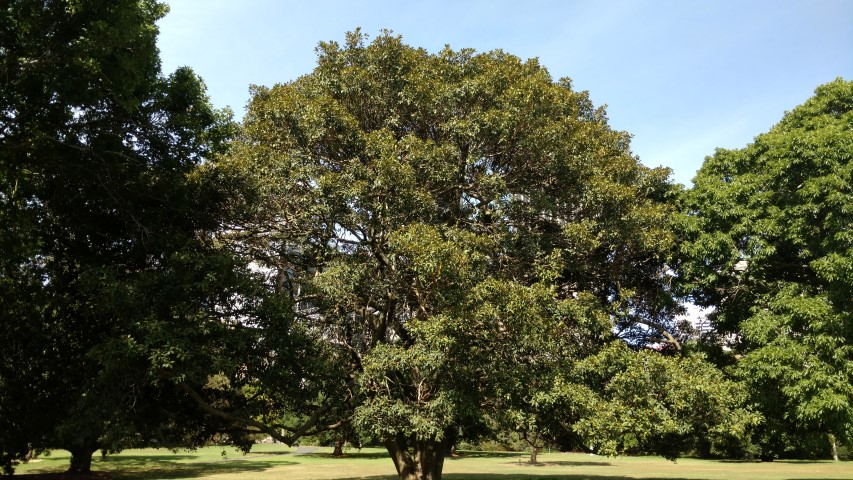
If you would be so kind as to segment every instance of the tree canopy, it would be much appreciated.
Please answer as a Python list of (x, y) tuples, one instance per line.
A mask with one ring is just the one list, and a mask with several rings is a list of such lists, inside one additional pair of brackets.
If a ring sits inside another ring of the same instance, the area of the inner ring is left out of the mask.
[(566, 78), (555, 82), (536, 60), (524, 61), (500, 51), (444, 50), (435, 54), (404, 45), (400, 38), (386, 32), (369, 42), (357, 31), (343, 43), (320, 43), (315, 71), (289, 83), (255, 89), (240, 137), (218, 168), (254, 186), (254, 217), (230, 228), (232, 242), (268, 271), (271, 281), (295, 308), (296, 320), (335, 348), (341, 397), (324, 396), (313, 411), (329, 413), (328, 402), (352, 405), (351, 420), (363, 433), (384, 442), (402, 478), (440, 478), (444, 450), (457, 438), (476, 435), (482, 428), (485, 414), (522, 397), (537, 376), (544, 389), (550, 380), (544, 365), (567, 365), (611, 339), (613, 330), (627, 331), (643, 323), (643, 331), (664, 343), (672, 340), (672, 313), (678, 310), (668, 289), (665, 260), (676, 242), (669, 226), (675, 187), (668, 182), (668, 170), (645, 168), (630, 152), (628, 134), (610, 129), (604, 110), (595, 108), (585, 92), (575, 92)]
[(226, 321), (237, 310), (253, 310), (263, 294), (242, 262), (214, 239), (223, 217), (229, 209), (226, 180), (206, 174), (202, 160), (222, 149), (234, 130), (229, 114), (212, 109), (200, 79), (185, 67), (167, 76), (160, 72), (155, 23), (167, 11), (156, 1), (19, 1), (5, 4), (0, 13), (0, 235), (0, 324), (0, 456), (5, 469), (32, 449), (61, 447), (72, 451), (72, 471), (87, 471), (92, 452), (148, 443), (194, 445), (220, 426), (202, 416), (180, 385), (206, 385), (211, 368), (225, 368), (215, 361), (200, 363), (202, 346), (209, 355), (228, 345), (232, 354), (247, 340)]
[(706, 159), (684, 201), (688, 216), (687, 241), (683, 245), (682, 275), (696, 303), (715, 308), (710, 317), (718, 333), (728, 340), (737, 377), (745, 381), (765, 418), (757, 442), (765, 459), (781, 455), (809, 436), (831, 434), (840, 439), (851, 438), (853, 423), (853, 231), (853, 83), (839, 79), (817, 88), (813, 98), (785, 115), (779, 123), (742, 150), (721, 150)]
[[(610, 454), (627, 451), (661, 453), (674, 459), (686, 446), (702, 451), (783, 454), (796, 439), (846, 440), (853, 432), (851, 155), (853, 151), (853, 83), (836, 80), (743, 150), (720, 150), (708, 159), (688, 192), (670, 182), (668, 169), (644, 167), (630, 151), (630, 134), (611, 129), (605, 112), (566, 79), (554, 80), (535, 59), (524, 61), (503, 51), (443, 50), (433, 53), (407, 45), (387, 31), (372, 40), (356, 30), (343, 43), (321, 42), (315, 70), (286, 84), (255, 88), (242, 126), (210, 105), (203, 82), (188, 67), (164, 75), (154, 41), (165, 6), (153, 0), (17, 1), (0, 10), (0, 343), (0, 464), (7, 470), (34, 450), (64, 447), (72, 452), (71, 472), (87, 472), (93, 451), (148, 445), (193, 447), (217, 435), (246, 449), (257, 433), (289, 443), (327, 430), (384, 444), (402, 480), (440, 480), (446, 450), (461, 440), (477, 439), (496, 425), (524, 434), (534, 448), (545, 438)], [(682, 311), (677, 294), (714, 309), (713, 323), (726, 348), (686, 345), (675, 319)], [(726, 373), (704, 359), (702, 348), (720, 362)]]

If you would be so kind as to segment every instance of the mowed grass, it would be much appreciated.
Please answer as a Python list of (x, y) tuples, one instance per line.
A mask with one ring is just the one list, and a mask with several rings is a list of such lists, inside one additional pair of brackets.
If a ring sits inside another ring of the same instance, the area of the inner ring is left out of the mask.
[[(447, 458), (443, 475), (446, 480), (572, 480), (693, 479), (713, 480), (728, 479), (797, 480), (853, 479), (853, 462), (806, 461), (779, 461), (770, 463), (685, 459), (672, 462), (656, 457), (604, 457), (573, 453), (545, 453), (539, 455), (540, 465), (526, 465), (527, 455), (516, 453), (463, 452), (459, 458)], [(146, 450), (130, 450), (103, 458), (96, 454), (91, 478), (117, 480), (141, 479), (146, 480), (163, 479), (310, 480), (327, 479), (350, 480), (392, 480), (396, 478), (394, 467), (383, 449), (350, 450), (344, 458), (332, 458), (330, 448), (321, 448), (311, 454), (300, 454), (306, 450), (268, 444), (255, 446), (252, 452), (245, 455), (231, 448), (211, 447), (190, 451)], [(51, 455), (18, 467), (16, 477), (29, 480), (81, 478), (61, 475), (68, 465), (69, 455), (63, 451), (55, 451)]]

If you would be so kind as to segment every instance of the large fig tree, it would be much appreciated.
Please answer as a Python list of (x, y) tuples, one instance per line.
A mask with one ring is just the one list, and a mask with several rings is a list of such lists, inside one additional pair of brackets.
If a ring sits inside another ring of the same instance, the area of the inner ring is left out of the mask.
[(609, 128), (604, 110), (593, 107), (586, 93), (573, 90), (568, 79), (555, 81), (536, 60), (522, 61), (508, 53), (443, 50), (434, 54), (404, 45), (399, 38), (386, 33), (369, 42), (355, 32), (343, 43), (320, 43), (316, 70), (287, 84), (255, 88), (240, 138), (219, 168), (253, 185), (251, 220), (232, 224), (228, 231), (235, 246), (251, 255), (295, 311), (296, 322), (321, 337), (331, 350), (325, 361), (341, 372), (333, 395), (320, 395), (305, 416), (326, 425), (347, 421), (385, 445), (402, 479), (439, 479), (446, 450), (459, 438), (476, 436), (486, 425), (484, 414), (526, 402), (531, 391), (551, 388), (552, 372), (595, 350), (616, 332), (641, 332), (663, 343), (676, 343), (671, 318), (676, 308), (667, 289), (664, 261), (675, 240), (668, 227), (670, 216), (668, 170), (644, 168), (629, 150), (629, 135)]

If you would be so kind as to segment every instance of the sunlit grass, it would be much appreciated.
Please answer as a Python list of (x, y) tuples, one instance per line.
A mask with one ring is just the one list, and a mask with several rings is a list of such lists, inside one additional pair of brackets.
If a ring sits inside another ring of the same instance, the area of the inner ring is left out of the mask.
[[(780, 461), (769, 463), (684, 459), (672, 462), (656, 457), (618, 457), (612, 458), (572, 453), (540, 453), (540, 465), (527, 465), (527, 456), (519, 453), (498, 453), (464, 452), (460, 458), (448, 458), (445, 463), (445, 480), (565, 480), (692, 479), (703, 480), (744, 479), (768, 480), (831, 479), (853, 479), (853, 462), (812, 462)], [(278, 444), (256, 445), (248, 456), (228, 447), (209, 447), (193, 451), (145, 450), (130, 450), (103, 458), (97, 455), (93, 461), (93, 470), (97, 472), (96, 478), (107, 478), (116, 480), (195, 479), (277, 480), (284, 479), (392, 480), (396, 478), (394, 467), (384, 449), (349, 450), (344, 458), (332, 458), (330, 448), (321, 448), (310, 454)], [(69, 456), (65, 451), (57, 451), (18, 468), (21, 478), (32, 480), (34, 476), (54, 479), (67, 468)]]

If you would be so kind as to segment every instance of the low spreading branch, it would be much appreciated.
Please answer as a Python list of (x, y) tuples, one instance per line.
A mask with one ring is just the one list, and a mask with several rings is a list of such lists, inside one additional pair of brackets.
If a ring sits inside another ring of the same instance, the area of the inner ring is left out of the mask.
[[(314, 435), (326, 431), (338, 429), (349, 422), (348, 418), (329, 425), (318, 425), (323, 415), (331, 409), (331, 405), (327, 403), (321, 406), (300, 426), (295, 429), (291, 429), (275, 424), (267, 424), (253, 419), (240, 416), (214, 407), (207, 402), (198, 392), (185, 382), (181, 382), (177, 386), (190, 396), (204, 412), (233, 424), (256, 428), (260, 432), (266, 433), (276, 440), (289, 446), (294, 444), (299, 438), (308, 435)], [(282, 434), (287, 430), (290, 434)]]

